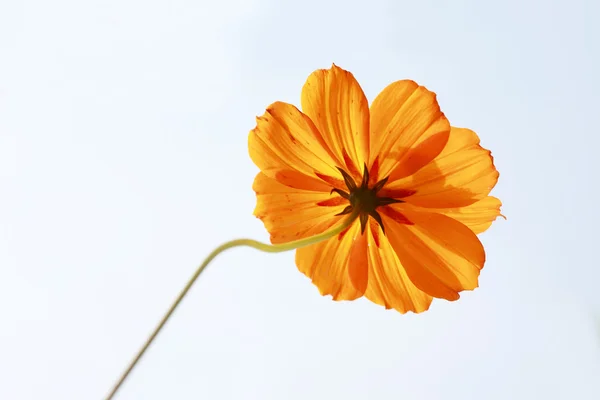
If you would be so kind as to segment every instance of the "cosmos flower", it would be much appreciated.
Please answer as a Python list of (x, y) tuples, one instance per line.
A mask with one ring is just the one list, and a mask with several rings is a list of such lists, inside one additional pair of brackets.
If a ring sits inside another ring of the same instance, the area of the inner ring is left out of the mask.
[(263, 221), (273, 244), (283, 243), (319, 234), (339, 223), (354, 210), (360, 216), (338, 236), (296, 250), (296, 263), (299, 270), (310, 278), (322, 295), (331, 295), (334, 300), (353, 300), (363, 296), (375, 303), (402, 312), (422, 312), (428, 309), (433, 298), (457, 300), (461, 291), (475, 289), (485, 261), (485, 251), (477, 235), (487, 229), (500, 214), (501, 201), (489, 195), (499, 176), (489, 151), (481, 147), (476, 133), (468, 129), (452, 127), (440, 109), (434, 93), (410, 80), (393, 82), (378, 95), (370, 106), (362, 89), (351, 73), (333, 65), (331, 69), (314, 71), (308, 78), (301, 93), (302, 111), (289, 103), (277, 102), (269, 106), (249, 135), (249, 151), (251, 158), (260, 170), (252, 186), (258, 198), (254, 214)]

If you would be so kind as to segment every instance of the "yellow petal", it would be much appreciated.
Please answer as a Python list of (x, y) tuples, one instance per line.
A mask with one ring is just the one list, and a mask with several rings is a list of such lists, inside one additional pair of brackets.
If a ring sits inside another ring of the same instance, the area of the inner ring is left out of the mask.
[(388, 308), (392, 308), (402, 313), (412, 312), (419, 313), (428, 310), (431, 303), (432, 297), (420, 290), (412, 283), (385, 235), (381, 234), (381, 229), (377, 226), (370, 224), (368, 247), (369, 257), (368, 285), (365, 295), (370, 301)]
[(255, 178), (253, 188), (257, 195), (257, 203), (253, 214), (261, 219), (270, 235), (272, 243), (283, 243), (322, 233), (344, 217), (334, 215), (340, 212), (348, 205), (348, 201), (335, 194), (327, 192), (321, 192), (302, 190), (289, 187), (267, 176), (261, 172)]
[(317, 177), (318, 173), (328, 176), (339, 176), (339, 171), (335, 168), (337, 164), (330, 153), (321, 135), (309, 118), (292, 105), (280, 102), (276, 102), (269, 107), (263, 116), (257, 118), (257, 127), (250, 132), (248, 141), (250, 157), (262, 172), (268, 176), (291, 187), (302, 189), (324, 191), (330, 190), (332, 187)]
[(389, 182), (411, 175), (435, 158), (442, 151), (448, 140), (451, 125), (440, 110), (434, 93), (410, 80), (404, 80), (395, 82), (386, 87), (376, 98), (371, 106), (371, 123), (370, 158), (372, 163), (377, 157), (380, 163), (379, 170), (379, 179), (390, 176)]
[(429, 210), (432, 211), (444, 214), (462, 223), (471, 229), (474, 233), (479, 234), (487, 230), (499, 216), (504, 217), (500, 211), (502, 204), (500, 200), (492, 196), (488, 196), (466, 207)]
[(479, 145), (479, 138), (476, 133), (468, 129), (452, 127), (448, 144), (436, 159), (410, 177), (392, 182), (385, 186), (387, 191), (399, 188), (416, 191), (413, 195), (403, 200), (418, 206), (432, 208), (453, 208), (467, 206), (486, 197), (497, 182), (499, 174), (495, 168), (492, 157), (490, 152)]
[[(348, 272), (350, 280), (353, 286), (359, 293), (364, 294), (367, 288), (369, 281), (369, 270), (368, 237), (365, 231), (365, 234), (357, 234), (354, 238), (348, 263)], [(358, 223), (356, 223), (358, 229)]]
[[(367, 252), (355, 251), (354, 247), (363, 248), (363, 239), (360, 233), (360, 224), (356, 220), (345, 234), (330, 239), (319, 243), (296, 250), (296, 264), (299, 270), (312, 280), (322, 295), (331, 295), (334, 300), (353, 300), (360, 297), (365, 293), (355, 288), (350, 277), (350, 268), (354, 268), (356, 272), (367, 267)], [(364, 279), (366, 275), (362, 272), (355, 276), (359, 279)], [(364, 287), (364, 282), (358, 284)], [(351, 263), (357, 264), (351, 267)]]
[(340, 165), (345, 165), (344, 169), (356, 179), (361, 177), (356, 175), (357, 170), (362, 172), (364, 163), (368, 163), (369, 149), (369, 113), (368, 102), (359, 84), (351, 73), (333, 65), (331, 69), (323, 69), (313, 72), (308, 78), (302, 90), (301, 101), (303, 112), (311, 118)]
[(434, 297), (455, 300), (459, 298), (459, 292), (466, 290), (472, 290), (478, 286), (478, 278), (485, 261), (485, 251), (475, 233), (461, 223), (445, 215), (433, 213), (416, 212), (406, 209), (402, 209), (402, 213), (413, 225), (401, 224), (383, 214), (383, 220), (386, 230), (386, 234), (392, 247), (406, 270), (408, 276), (417, 288)]

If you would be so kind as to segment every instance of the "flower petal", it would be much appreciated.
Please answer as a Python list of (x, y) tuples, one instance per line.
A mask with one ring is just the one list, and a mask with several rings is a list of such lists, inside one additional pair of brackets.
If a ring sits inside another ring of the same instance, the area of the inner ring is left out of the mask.
[(309, 76), (302, 90), (301, 101), (303, 112), (310, 117), (318, 129), (340, 165), (345, 165), (344, 169), (356, 178), (361, 178), (355, 175), (363, 170), (363, 164), (368, 163), (369, 151), (369, 109), (366, 97), (359, 84), (351, 73), (333, 65), (331, 69), (321, 69), (314, 72)]
[[(358, 292), (364, 294), (367, 288), (369, 280), (369, 271), (368, 236), (365, 234), (358, 234), (354, 239), (351, 250), (348, 266), (348, 272), (351, 283)], [(357, 229), (359, 224), (357, 222)]]
[(255, 178), (253, 188), (257, 196), (257, 203), (253, 214), (261, 219), (270, 235), (271, 243), (283, 243), (322, 233), (342, 218), (334, 216), (343, 210), (349, 201), (340, 202), (331, 200), (341, 198), (336, 194), (330, 194), (326, 192), (319, 192), (296, 189), (287, 186), (261, 172)]
[(420, 290), (412, 283), (385, 235), (381, 234), (381, 227), (372, 225), (369, 226), (370, 233), (368, 237), (369, 267), (368, 273), (369, 279), (365, 297), (377, 304), (382, 305), (388, 309), (393, 308), (401, 313), (413, 312), (418, 313), (428, 310), (431, 303), (432, 297)]
[(500, 211), (502, 204), (498, 198), (492, 196), (488, 196), (466, 207), (433, 210), (429, 209), (427, 210), (444, 214), (462, 223), (471, 229), (475, 234), (479, 234), (487, 230), (499, 216), (505, 218)]
[[(364, 246), (364, 236), (360, 234), (360, 224), (356, 220), (346, 233), (322, 242), (296, 250), (296, 264), (299, 270), (311, 279), (322, 295), (332, 295), (334, 300), (353, 300), (361, 297), (365, 292), (359, 288), (366, 288), (367, 252), (362, 250)], [(358, 289), (354, 286), (349, 271), (353, 270), (353, 279), (358, 285)]]
[(434, 297), (450, 300), (457, 300), (461, 291), (475, 289), (478, 285), (478, 277), (485, 261), (485, 254), (483, 246), (473, 231), (461, 223), (445, 215), (433, 213), (417, 212), (407, 209), (401, 209), (402, 213), (415, 225), (401, 224), (383, 214), (387, 237), (399, 260), (406, 270), (408, 276), (417, 288)]
[(335, 168), (338, 164), (333, 158), (321, 135), (309, 118), (292, 105), (281, 102), (277, 102), (269, 106), (263, 116), (257, 118), (257, 126), (250, 132), (248, 141), (250, 157), (263, 173), (272, 178), (291, 187), (308, 190), (326, 191), (331, 190), (330, 186), (317, 177), (316, 173), (329, 176), (339, 176), (339, 171)]
[(386, 189), (401, 188), (411, 190), (415, 190), (415, 194), (404, 199), (412, 204), (430, 208), (453, 208), (467, 206), (486, 197), (497, 182), (499, 174), (494, 165), (490, 151), (485, 149), (479, 145), (479, 138), (476, 133), (468, 129), (452, 127), (448, 143), (440, 155), (432, 162), (410, 177), (390, 183)]
[(450, 129), (450, 124), (441, 111), (436, 99), (436, 95), (413, 81), (405, 80), (395, 82), (387, 86), (376, 98), (371, 106), (371, 124), (370, 157), (371, 161), (379, 157), (380, 167), (379, 179), (390, 175), (390, 182), (413, 174), (432, 160), (442, 151), (448, 140)]

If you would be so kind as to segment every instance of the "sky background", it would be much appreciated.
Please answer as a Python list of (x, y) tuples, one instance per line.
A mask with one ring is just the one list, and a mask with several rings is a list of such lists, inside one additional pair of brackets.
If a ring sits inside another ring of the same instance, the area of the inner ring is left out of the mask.
[(492, 152), (501, 178), (492, 194), (501, 198), (508, 221), (499, 220), (481, 238), (488, 253), (479, 288), (453, 303), (436, 301), (425, 314), (398, 314), (365, 300), (337, 304), (324, 296), (295, 268), (293, 252), (272, 255), (241, 247), (221, 255), (208, 268), (122, 390), (117, 399), (417, 399), (600, 399), (600, 270), (597, 256), (599, 216), (598, 206), (600, 71), (600, 3), (593, 1), (378, 1), (176, 0), (8, 1), (0, 1), (0, 399), (102, 399), (201, 260), (218, 244), (239, 237), (269, 240), (262, 223), (251, 215), (256, 201), (251, 185), (257, 170), (248, 156), (247, 134), (268, 105), (278, 99), (299, 105), (301, 87), (312, 70), (336, 64), (353, 72), (371, 101), (391, 81), (410, 78), (436, 92), (441, 106), (453, 125), (473, 128)]

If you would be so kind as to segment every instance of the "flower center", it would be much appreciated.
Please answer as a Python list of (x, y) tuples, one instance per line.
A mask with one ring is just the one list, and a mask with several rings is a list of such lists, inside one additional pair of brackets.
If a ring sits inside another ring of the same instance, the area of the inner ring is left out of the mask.
[(369, 213), (374, 212), (378, 205), (378, 200), (377, 193), (371, 189), (363, 187), (359, 187), (356, 189), (350, 191), (349, 201), (354, 208), (358, 208), (368, 214)]
[(381, 217), (377, 211), (377, 207), (404, 202), (400, 200), (387, 197), (379, 197), (378, 192), (383, 188), (389, 178), (387, 177), (375, 183), (372, 187), (369, 187), (369, 172), (365, 163), (361, 185), (358, 186), (352, 177), (345, 171), (339, 168), (338, 169), (341, 173), (344, 179), (348, 192), (336, 188), (332, 189), (331, 193), (335, 192), (350, 202), (350, 205), (345, 208), (342, 212), (335, 215), (343, 215), (348, 214), (356, 210), (359, 212), (359, 218), (361, 225), (361, 233), (364, 233), (369, 216), (373, 218), (381, 227), (383, 233), (385, 234), (385, 229)]

